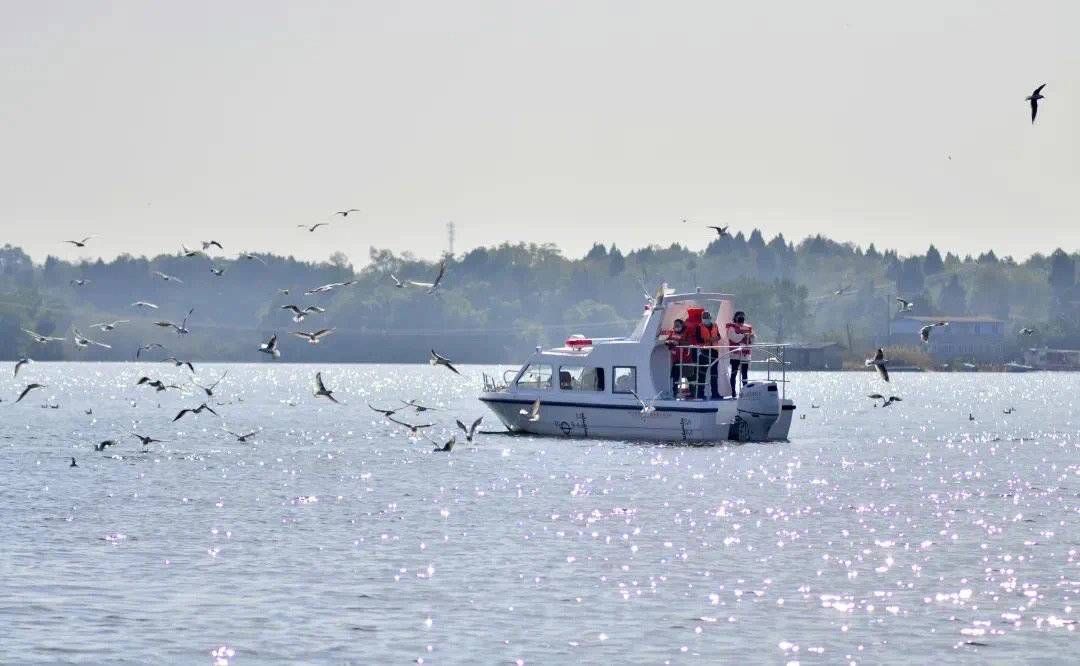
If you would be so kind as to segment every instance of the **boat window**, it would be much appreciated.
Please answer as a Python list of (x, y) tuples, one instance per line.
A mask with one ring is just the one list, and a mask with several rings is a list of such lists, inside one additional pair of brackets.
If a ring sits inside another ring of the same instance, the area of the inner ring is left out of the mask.
[(613, 379), (613, 393), (629, 393), (637, 391), (636, 378), (636, 367), (630, 366), (615, 366), (612, 373)]
[(523, 370), (516, 383), (519, 387), (539, 389), (548, 389), (552, 387), (552, 379), (553, 369), (552, 365), (546, 364), (530, 364)]
[(599, 368), (576, 366), (561, 366), (559, 372), (559, 382), (561, 390), (587, 391), (604, 391), (604, 368)]

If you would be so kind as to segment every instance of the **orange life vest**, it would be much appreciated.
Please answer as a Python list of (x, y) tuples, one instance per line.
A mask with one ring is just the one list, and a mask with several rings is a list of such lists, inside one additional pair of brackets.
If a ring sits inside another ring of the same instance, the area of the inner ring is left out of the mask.
[(702, 345), (707, 346), (715, 346), (719, 344), (720, 340), (719, 329), (715, 324), (711, 324), (707, 325), (703, 323), (699, 325), (698, 334)]
[(693, 350), (685, 348), (679, 349), (674, 346), (685, 346), (698, 344), (696, 338), (692, 333), (692, 329), (688, 327), (680, 334), (673, 331), (668, 341), (673, 345), (671, 351), (672, 363), (691, 363), (693, 359)]

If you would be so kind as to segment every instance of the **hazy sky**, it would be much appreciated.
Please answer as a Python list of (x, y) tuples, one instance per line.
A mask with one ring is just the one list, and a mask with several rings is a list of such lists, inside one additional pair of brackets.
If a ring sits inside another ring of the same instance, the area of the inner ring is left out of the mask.
[[(446, 247), (445, 222), (457, 222), (457, 250), (505, 241), (551, 241), (577, 256), (597, 240), (629, 247), (676, 241), (703, 248), (712, 233), (680, 219), (800, 238), (819, 231), (842, 240), (920, 252), (927, 246), (1021, 256), (1055, 247), (1080, 249), (1080, 4), (1074, 2), (627, 2), (193, 2), (1, 1), (0, 10), (0, 241), (21, 245), (35, 257), (158, 253), (213, 237), (232, 251), (248, 248), (322, 258), (339, 248), (361, 265), (371, 244), (433, 257)], [(311, 234), (297, 228), (344, 206), (365, 212)], [(1046, 81), (1039, 120), (1032, 128), (1024, 96)], [(59, 241), (99, 233), (86, 250), (74, 250)]]

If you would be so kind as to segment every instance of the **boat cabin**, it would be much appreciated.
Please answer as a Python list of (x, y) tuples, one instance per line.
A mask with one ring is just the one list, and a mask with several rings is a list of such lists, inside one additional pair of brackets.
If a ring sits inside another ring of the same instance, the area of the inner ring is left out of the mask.
[[(623, 394), (631, 397), (634, 392), (644, 401), (658, 396), (662, 399), (695, 399), (699, 370), (707, 383), (708, 359), (695, 363), (678, 363), (668, 342), (678, 318), (690, 326), (700, 325), (702, 313), (708, 310), (723, 331), (723, 323), (731, 320), (734, 309), (731, 296), (726, 294), (697, 292), (686, 294), (666, 294), (650, 302), (632, 333), (628, 337), (590, 338), (579, 335), (571, 335), (561, 347), (537, 350), (510, 381), (515, 387), (558, 392), (569, 392), (579, 396), (591, 394)], [(727, 375), (727, 349), (714, 347), (715, 357), (710, 362), (719, 365), (718, 387), (723, 397), (731, 398)], [(688, 376), (682, 396), (672, 385), (672, 363), (678, 366), (680, 376)]]

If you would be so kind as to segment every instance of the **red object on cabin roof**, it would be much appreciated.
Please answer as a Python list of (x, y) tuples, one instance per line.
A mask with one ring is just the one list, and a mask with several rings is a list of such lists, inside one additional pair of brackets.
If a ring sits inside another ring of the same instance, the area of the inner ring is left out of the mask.
[(593, 342), (591, 338), (576, 337), (572, 336), (565, 341), (566, 346), (571, 349), (581, 349), (581, 348), (593, 346)]

